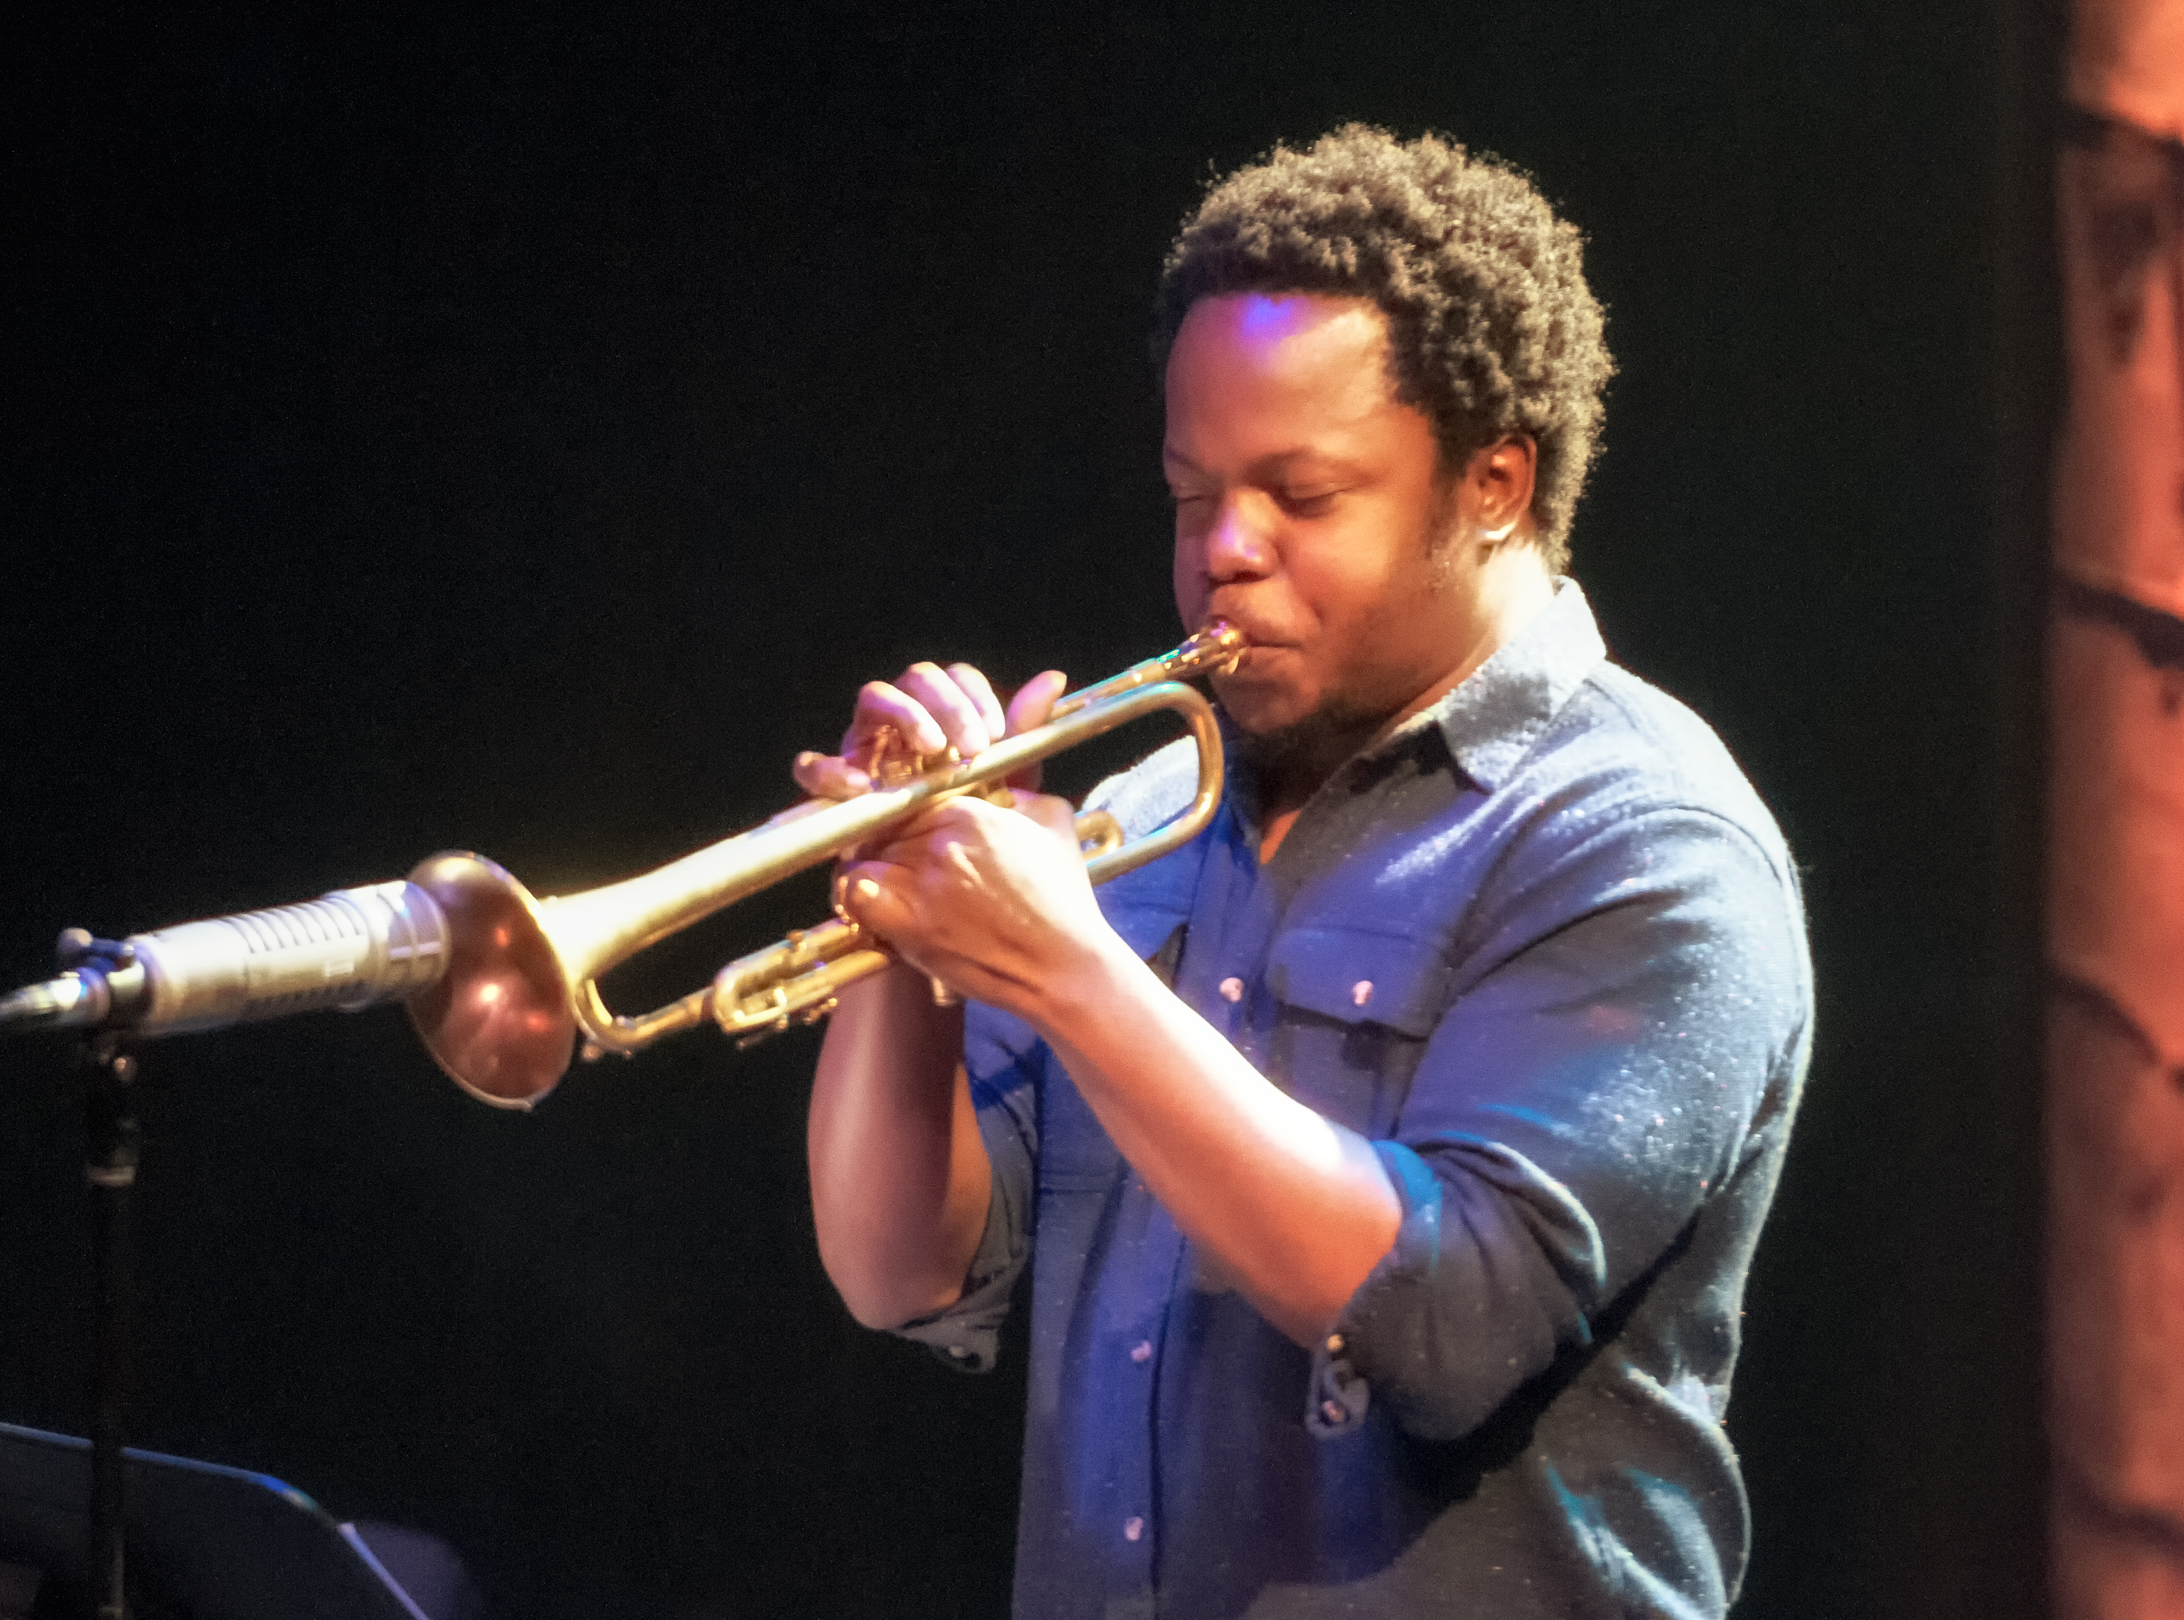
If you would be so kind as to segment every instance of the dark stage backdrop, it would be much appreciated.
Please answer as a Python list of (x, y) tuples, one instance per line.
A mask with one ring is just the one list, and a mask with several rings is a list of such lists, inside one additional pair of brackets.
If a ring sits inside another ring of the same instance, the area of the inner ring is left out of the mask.
[[(971, 658), (1010, 682), (1054, 663), (1087, 680), (1175, 640), (1145, 310), (1164, 243), (1210, 173), (1349, 117), (1445, 130), (1525, 166), (1584, 229), (1621, 369), (1575, 559), (1617, 657), (1709, 716), (1777, 810), (1806, 869), (1821, 984), (1820, 1053), (1750, 1303), (1731, 1431), (1747, 1461), (1758, 1525), (1745, 1617), (2035, 1613), (2037, 1574), (2031, 1147), (1994, 1052), (1996, 801), (2030, 789), (1993, 763), (1997, 595), (1986, 508), (2014, 443), (1993, 428), (1995, 83), (2002, 27), (1972, 1), (1322, 7), (1242, 5), (614, 7), (54, 8), (18, 18), (7, 58), (0, 627), (0, 980), (42, 977), (62, 925), (116, 933), (396, 876), (437, 848), (479, 849), (547, 893), (639, 871), (780, 808), (792, 752), (836, 737), (857, 683), (922, 655)], [(386, 1010), (173, 1041), (146, 1053), (139, 1443), (285, 1476), (342, 1515), (423, 1526), (464, 1552), (499, 1616), (999, 1615), (1006, 1606), (1022, 1362), (972, 1381), (850, 1323), (816, 1265), (801, 1158), (811, 1034), (743, 1053), (698, 1033), (634, 1062), (580, 1068), (528, 1118), (459, 1095)], [(0, 1418), (82, 1432), (88, 1316), (79, 1105), (57, 1040), (0, 1048)], [(819, 908), (810, 888), (761, 902), (616, 977), (623, 1003), (668, 995)]]

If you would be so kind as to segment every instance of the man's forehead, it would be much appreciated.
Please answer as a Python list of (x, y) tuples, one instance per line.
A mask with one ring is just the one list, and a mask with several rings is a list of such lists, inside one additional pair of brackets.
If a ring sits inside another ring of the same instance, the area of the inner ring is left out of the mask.
[(1385, 341), (1385, 320), (1376, 305), (1366, 298), (1291, 291), (1213, 295), (1200, 300), (1189, 313), (1186, 324), (1223, 329), (1230, 339), (1265, 359), (1299, 340), (1376, 345)]
[(1211, 430), (1225, 438), (1242, 430), (1254, 442), (1254, 460), (1273, 451), (1322, 444), (1326, 434), (1360, 427), (1384, 414), (1395, 401), (1388, 372), (1386, 319), (1371, 300), (1291, 292), (1255, 292), (1206, 297), (1191, 309), (1169, 359), (1167, 389), (1169, 448)]
[(1295, 335), (1323, 317), (1322, 301), (1295, 294), (1276, 294), (1254, 293), (1242, 297), (1238, 324), (1241, 334), (1250, 342), (1273, 344)]

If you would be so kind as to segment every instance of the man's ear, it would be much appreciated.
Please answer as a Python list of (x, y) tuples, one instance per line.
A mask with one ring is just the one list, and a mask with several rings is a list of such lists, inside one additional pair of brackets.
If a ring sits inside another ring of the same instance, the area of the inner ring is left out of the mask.
[(1478, 536), (1496, 542), (1515, 536), (1530, 538), (1531, 507), (1536, 477), (1536, 444), (1529, 434), (1508, 434), (1473, 453), (1462, 477), (1462, 506), (1468, 510)]

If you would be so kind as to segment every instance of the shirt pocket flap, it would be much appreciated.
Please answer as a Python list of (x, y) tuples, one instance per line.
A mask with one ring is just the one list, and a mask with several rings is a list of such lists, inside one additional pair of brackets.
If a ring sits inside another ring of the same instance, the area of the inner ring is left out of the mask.
[(1430, 1036), (1445, 1008), (1449, 973), (1441, 952), (1431, 944), (1409, 937), (1337, 928), (1305, 928), (1285, 932), (1272, 944), (1267, 978), (1270, 991), (1287, 1005), (1350, 1024), (1377, 1023), (1418, 1040)]

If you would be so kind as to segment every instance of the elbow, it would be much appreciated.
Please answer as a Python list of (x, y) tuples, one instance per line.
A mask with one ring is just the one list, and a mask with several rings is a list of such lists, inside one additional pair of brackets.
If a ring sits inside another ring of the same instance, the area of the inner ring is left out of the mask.
[(838, 1293), (852, 1318), (860, 1327), (875, 1331), (886, 1331), (901, 1327), (913, 1318), (913, 1314), (902, 1312), (881, 1296), (839, 1289)]
[(860, 1326), (877, 1331), (889, 1331), (953, 1305), (962, 1294), (960, 1278), (950, 1284), (937, 1284), (928, 1279), (910, 1275), (870, 1257), (834, 1253), (822, 1242), (821, 1262), (849, 1314)]
[(840, 1246), (826, 1242), (823, 1233), (820, 1249), (821, 1264), (849, 1314), (860, 1326), (874, 1330), (888, 1330), (910, 1319), (910, 1313), (900, 1311), (884, 1268), (853, 1252), (843, 1253)]
[(922, 1318), (936, 1314), (956, 1302), (961, 1296), (960, 1288), (921, 1297), (899, 1290), (845, 1290), (836, 1286), (852, 1318), (862, 1327), (877, 1331), (893, 1331)]

